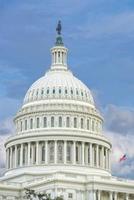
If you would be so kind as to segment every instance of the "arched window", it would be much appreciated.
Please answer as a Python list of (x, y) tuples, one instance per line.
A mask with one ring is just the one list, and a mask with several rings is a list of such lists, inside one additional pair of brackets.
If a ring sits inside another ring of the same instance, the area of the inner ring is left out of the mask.
[(77, 118), (74, 118), (74, 128), (77, 128)]
[(54, 162), (54, 142), (49, 142), (49, 162), (52, 163)]
[(68, 93), (66, 88), (65, 90), (65, 94), (67, 94)]
[(30, 122), (30, 129), (33, 129), (33, 119), (31, 117)]
[(38, 117), (36, 123), (36, 128), (39, 128), (39, 125), (40, 121)]
[(69, 142), (67, 144), (67, 162), (71, 162), (72, 160), (72, 155), (71, 157), (72, 153), (72, 144), (73, 143)]
[(51, 117), (51, 127), (54, 127), (54, 117)]
[(95, 131), (98, 132), (98, 121), (96, 121), (96, 124)]
[(42, 88), (41, 93), (42, 96), (44, 94), (44, 90)]
[(27, 120), (25, 120), (25, 130), (27, 130)]
[(92, 121), (92, 131), (96, 130), (95, 129), (95, 124), (93, 119)]
[(42, 158), (42, 162), (45, 162), (45, 145), (43, 143), (41, 151)]
[(62, 117), (59, 117), (59, 127), (62, 127)]
[(23, 129), (23, 124), (21, 120), (20, 125), (20, 131), (24, 130)]
[(53, 94), (55, 94), (55, 89), (53, 89)]
[(38, 89), (36, 92), (36, 96), (38, 96)]
[(70, 127), (70, 118), (68, 116), (66, 119), (66, 127)]
[(59, 94), (61, 94), (61, 89), (59, 89)]
[(71, 95), (73, 95), (73, 90), (71, 88)]
[(49, 94), (49, 89), (47, 89), (47, 94)]
[(87, 119), (87, 129), (88, 131), (90, 127), (89, 123), (89, 119)]
[(44, 117), (44, 128), (48, 127), (47, 126), (47, 119), (48, 118)]
[(84, 121), (82, 117), (81, 119), (81, 129), (85, 128), (84, 127)]
[(79, 95), (78, 89), (77, 91), (76, 89), (76, 94)]
[(58, 161), (59, 163), (63, 163), (63, 142), (58, 142), (58, 148), (57, 155)]

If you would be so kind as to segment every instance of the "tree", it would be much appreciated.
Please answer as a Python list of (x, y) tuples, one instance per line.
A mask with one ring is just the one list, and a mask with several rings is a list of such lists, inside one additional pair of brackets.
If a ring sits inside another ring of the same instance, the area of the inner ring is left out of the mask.
[(25, 190), (25, 198), (31, 200), (63, 200), (63, 198), (61, 197), (57, 197), (53, 199), (51, 198), (50, 194), (42, 193), (38, 193), (34, 191), (36, 190), (26, 189)]

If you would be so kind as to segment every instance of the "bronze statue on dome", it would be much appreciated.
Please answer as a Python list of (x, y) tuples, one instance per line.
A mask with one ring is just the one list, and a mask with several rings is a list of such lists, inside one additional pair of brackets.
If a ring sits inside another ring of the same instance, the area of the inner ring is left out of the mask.
[(59, 36), (60, 35), (61, 35), (62, 26), (61, 25), (61, 21), (59, 20), (56, 30)]

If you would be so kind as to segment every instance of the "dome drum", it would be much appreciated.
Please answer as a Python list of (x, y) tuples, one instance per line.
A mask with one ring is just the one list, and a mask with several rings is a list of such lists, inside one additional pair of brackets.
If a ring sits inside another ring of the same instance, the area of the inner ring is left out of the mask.
[[(7, 173), (11, 170), (18, 168), (18, 170), (21, 168), (39, 166), (43, 165), (47, 168), (47, 165), (58, 165), (73, 166), (74, 168), (80, 166), (78, 167), (83, 167), (83, 166), (87, 168), (86, 171), (90, 172), (90, 169), (93, 168), (105, 171), (110, 172), (110, 145), (104, 142), (102, 143), (97, 141), (95, 142), (89, 139), (89, 141), (87, 140), (82, 140), (75, 138), (75, 141), (73, 138), (69, 137), (60, 137), (54, 136), (44, 137), (44, 139), (40, 137), (36, 138), (34, 135), (34, 138), (27, 141), (26, 139), (19, 139), (18, 143), (14, 142), (9, 142), (6, 144), (7, 160)], [(43, 169), (46, 170), (48, 169)]]

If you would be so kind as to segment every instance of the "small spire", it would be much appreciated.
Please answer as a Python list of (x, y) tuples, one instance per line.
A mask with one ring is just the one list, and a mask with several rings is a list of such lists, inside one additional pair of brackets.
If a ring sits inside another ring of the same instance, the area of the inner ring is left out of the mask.
[(62, 40), (61, 31), (62, 29), (61, 22), (59, 19), (58, 24), (56, 28), (57, 34), (56, 41), (55, 45), (58, 46), (64, 46), (64, 44)]

